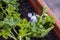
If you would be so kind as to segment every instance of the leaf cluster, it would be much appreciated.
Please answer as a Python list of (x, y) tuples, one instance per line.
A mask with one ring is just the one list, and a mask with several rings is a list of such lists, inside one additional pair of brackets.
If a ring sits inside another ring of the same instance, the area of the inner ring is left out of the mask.
[[(7, 39), (9, 35), (11, 37), (12, 35), (11, 35), (11, 30), (12, 28), (15, 28), (19, 20), (20, 20), (20, 14), (19, 14), (17, 9), (18, 9), (19, 4), (18, 4), (17, 0), (2, 0), (0, 1), (0, 9), (1, 11), (0, 11), (0, 27), (1, 29), (0, 29), (0, 36), (3, 36), (5, 39)], [(4, 5), (6, 5), (6, 7)], [(5, 4), (4, 3), (5, 3)], [(4, 5), (3, 4), (4, 4)]]
[[(26, 39), (30, 40), (30, 37), (41, 37), (39, 38), (44, 37), (53, 29), (54, 19), (46, 13), (46, 8), (44, 6), (43, 11), (41, 16), (40, 16), (36, 14), (37, 20), (37, 22), (30, 22), (25, 19), (21, 19), (20, 16), (19, 11), (18, 13), (19, 8), (18, 10), (19, 2), (18, 4), (17, 0), (0, 0), (0, 11), (1, 9), (0, 14), (0, 36), (4, 37), (6, 40), (8, 37), (8, 36), (14, 39), (15, 40), (22, 40), (25, 36), (26, 40), (28, 40)], [(13, 29), (15, 33), (16, 33), (18, 37), (15, 37), (15, 36), (11, 30)], [(18, 31), (16, 31), (15, 27), (19, 27)], [(6, 7), (3, 5), (5, 2)]]

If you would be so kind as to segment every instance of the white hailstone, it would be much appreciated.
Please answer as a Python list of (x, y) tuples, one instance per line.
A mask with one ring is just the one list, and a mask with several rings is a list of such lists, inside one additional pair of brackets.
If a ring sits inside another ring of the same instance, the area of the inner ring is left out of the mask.
[(28, 17), (32, 18), (30, 17), (32, 17), (32, 13), (28, 13)]
[(37, 22), (37, 19), (35, 15), (34, 14), (31, 18), (32, 22)]

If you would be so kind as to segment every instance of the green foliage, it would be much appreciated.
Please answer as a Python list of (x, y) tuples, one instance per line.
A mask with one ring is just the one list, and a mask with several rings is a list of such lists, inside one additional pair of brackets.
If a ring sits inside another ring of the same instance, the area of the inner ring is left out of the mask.
[(45, 6), (44, 5), (42, 13), (45, 14), (46, 14), (46, 10), (47, 10)]
[[(2, 9), (2, 11), (0, 13), (0, 29), (1, 27), (0, 32), (0, 36), (5, 37), (3, 38), (7, 39), (9, 35), (10, 37), (14, 38), (13, 34), (12, 36), (11, 33), (11, 29), (16, 27), (18, 23), (18, 22), (20, 19), (20, 15), (17, 11), (17, 6), (18, 8), (17, 3), (18, 5), (17, 0), (1, 0), (0, 3), (1, 1), (0, 5), (0, 9)], [(4, 7), (2, 7), (2, 1), (6, 3), (4, 4), (7, 4), (4, 10)], [(4, 18), (4, 16), (5, 16), (5, 17)], [(1, 21), (1, 19), (2, 19), (2, 20)]]
[(16, 27), (16, 26), (18, 22), (18, 20), (17, 20), (12, 17), (8, 18), (6, 18), (2, 21), (0, 21), (0, 26), (2, 27), (1, 32), (0, 32), (2, 36), (6, 39), (7, 39), (10, 34), (11, 29), (15, 27)]
[(29, 33), (30, 29), (30, 22), (29, 22), (25, 19), (23, 19), (19, 21), (17, 25), (18, 25), (20, 29), (19, 30), (19, 34), (18, 35), (20, 38), (21, 39)]
[(1, 9), (2, 5), (0, 2), (0, 7)]
[(3, 19), (4, 16), (3, 13), (0, 13), (0, 19)]
[(31, 35), (29, 36), (36, 37), (45, 37), (54, 27), (53, 26), (54, 20), (52, 16), (47, 15), (45, 6), (43, 9), (43, 12), (41, 16), (40, 16), (36, 14), (37, 20), (39, 20), (35, 23), (32, 22), (31, 25), (32, 23), (31, 27), (32, 25), (32, 31), (33, 31)]
[(18, 16), (18, 12), (15, 11), (17, 10), (13, 5), (9, 4), (8, 3), (8, 8), (7, 6), (6, 10), (8, 13), (8, 15), (12, 15), (17, 13)]
[(25, 36), (26, 40), (30, 40), (30, 37), (26, 37)]
[(16, 11), (14, 15), (13, 13), (13, 17), (17, 19), (21, 18), (20, 17), (20, 14), (17, 12)]
[(19, 36), (23, 37), (27, 32), (27, 30), (25, 29), (20, 29), (19, 32)]
[(15, 11), (13, 10), (17, 10), (10, 4), (8, 4), (8, 7), (5, 9), (10, 13)]
[[(43, 9), (42, 15), (40, 16), (36, 14), (36, 16), (38, 21), (37, 22), (29, 22), (29, 21), (27, 21), (26, 19), (22, 19), (20, 18), (20, 15), (18, 11), (19, 9), (18, 9), (19, 3), (17, 2), (17, 0), (0, 0), (0, 9), (3, 10), (0, 12), (0, 27), (1, 29), (0, 29), (0, 36), (4, 37), (6, 39), (8, 38), (8, 36), (13, 38), (14, 40), (23, 40), (23, 39), (25, 36), (26, 40), (30, 40), (30, 37), (40, 37), (41, 38), (41, 37), (45, 37), (53, 28), (54, 19), (52, 18), (52, 16), (49, 16), (46, 12), (47, 9), (45, 7)], [(16, 33), (18, 37), (15, 37), (15, 35), (13, 34), (13, 32), (11, 31), (13, 28), (14, 32)], [(15, 30), (15, 27), (17, 27), (18, 26), (20, 29), (18, 29), (19, 33)], [(6, 7), (3, 7), (2, 3), (4, 2), (6, 4), (7, 4)], [(2, 2), (2, 1), (4, 1)]]
[(17, 0), (2, 0), (6, 3), (15, 4)]
[[(12, 31), (8, 28), (9, 29), (5, 28), (7, 29), (3, 28), (4, 29), (0, 30), (0, 35), (4, 37), (6, 40), (8, 37), (9, 34), (10, 36), (10, 31)], [(5, 27), (5, 26), (4, 25), (4, 27)], [(8, 27), (8, 26), (7, 25), (7, 27)]]
[(3, 22), (6, 24), (10, 25), (11, 26), (16, 26), (18, 22), (18, 20), (13, 18), (14, 17), (7, 17), (9, 18), (5, 18)]
[(19, 27), (25, 29), (25, 28), (29, 28), (30, 26), (30, 22), (29, 22), (25, 19), (21, 20), (20, 20), (18, 24)]

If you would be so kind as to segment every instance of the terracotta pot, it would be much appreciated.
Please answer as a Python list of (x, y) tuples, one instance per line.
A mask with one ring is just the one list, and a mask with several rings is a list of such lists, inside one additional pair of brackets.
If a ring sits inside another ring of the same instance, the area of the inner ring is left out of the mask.
[(51, 10), (46, 4), (43, 0), (28, 0), (29, 2), (33, 7), (35, 11), (39, 14), (41, 14), (43, 6), (46, 6), (47, 10), (47, 14), (53, 16), (55, 22), (54, 26), (56, 27), (53, 29), (54, 35), (55, 33), (60, 40), (60, 23), (59, 19), (55, 16)]

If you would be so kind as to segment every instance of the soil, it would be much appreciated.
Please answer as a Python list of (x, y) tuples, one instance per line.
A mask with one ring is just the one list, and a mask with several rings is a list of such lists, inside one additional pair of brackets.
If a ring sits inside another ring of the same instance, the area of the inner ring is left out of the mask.
[[(35, 12), (33, 8), (30, 4), (28, 4), (27, 0), (20, 0), (19, 4), (20, 3), (19, 11), (21, 15), (22, 20), (24, 18), (26, 18), (29, 22), (30, 18), (26, 15), (29, 13), (33, 13), (32, 14)], [(31, 38), (31, 40), (58, 40), (56, 36), (54, 34), (52, 30), (49, 34), (48, 32), (48, 35), (46, 37), (42, 38)], [(2, 37), (0, 37), (0, 40), (6, 40)], [(7, 40), (13, 40), (13, 39), (9, 37)]]

